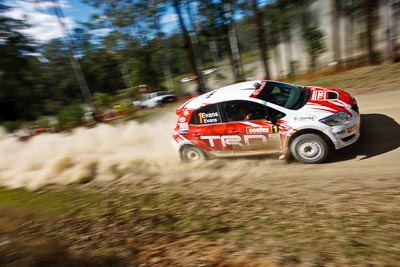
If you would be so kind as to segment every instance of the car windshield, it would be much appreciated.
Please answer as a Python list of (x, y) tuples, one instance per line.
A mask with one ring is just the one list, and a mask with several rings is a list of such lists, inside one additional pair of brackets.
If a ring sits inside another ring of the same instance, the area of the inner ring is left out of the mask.
[(309, 97), (309, 91), (302, 87), (290, 84), (277, 82), (268, 81), (260, 86), (264, 86), (258, 94), (256, 98), (269, 102), (271, 102), (277, 105), (290, 109), (295, 110), (299, 109), (306, 104)]

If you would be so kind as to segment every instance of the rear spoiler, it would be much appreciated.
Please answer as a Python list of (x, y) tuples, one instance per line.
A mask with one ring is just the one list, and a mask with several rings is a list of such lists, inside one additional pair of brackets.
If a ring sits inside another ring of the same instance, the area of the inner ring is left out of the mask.
[(175, 114), (176, 112), (176, 115), (180, 116), (186, 105), (196, 97), (193, 97), (191, 98), (185, 102), (179, 107), (177, 108)]

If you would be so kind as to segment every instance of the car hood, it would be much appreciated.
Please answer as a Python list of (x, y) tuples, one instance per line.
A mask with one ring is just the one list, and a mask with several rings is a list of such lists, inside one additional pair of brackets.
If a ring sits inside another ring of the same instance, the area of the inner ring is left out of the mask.
[(351, 107), (355, 101), (353, 97), (348, 93), (342, 90), (334, 88), (323, 87), (311, 86), (305, 86), (310, 92), (310, 96), (304, 108), (313, 110), (324, 111), (333, 113), (341, 111), (345, 111)]
[(309, 86), (305, 87), (310, 90), (311, 94), (310, 99), (311, 102), (320, 102), (336, 100), (340, 100), (348, 104), (352, 104), (351, 103), (352, 98), (350, 94), (342, 90), (334, 88), (311, 86)]

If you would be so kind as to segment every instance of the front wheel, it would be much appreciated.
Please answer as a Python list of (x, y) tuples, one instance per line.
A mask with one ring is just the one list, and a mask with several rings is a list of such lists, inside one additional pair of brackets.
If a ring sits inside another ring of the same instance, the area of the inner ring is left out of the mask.
[(304, 134), (295, 138), (291, 144), (290, 149), (291, 153), (295, 159), (303, 163), (311, 164), (314, 163), (320, 163), (324, 161), (328, 155), (329, 151), (328, 145), (324, 139), (320, 136), (316, 134)]
[(203, 161), (207, 159), (207, 157), (205, 153), (200, 149), (194, 146), (187, 146), (183, 148), (181, 152), (181, 157), (184, 162), (188, 162)]

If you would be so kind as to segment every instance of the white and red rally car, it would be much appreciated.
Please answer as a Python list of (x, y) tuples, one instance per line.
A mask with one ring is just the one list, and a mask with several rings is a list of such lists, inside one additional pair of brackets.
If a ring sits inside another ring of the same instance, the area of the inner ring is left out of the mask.
[(356, 142), (360, 134), (360, 114), (355, 98), (342, 90), (331, 88), (309, 86), (305, 87), (281, 82), (259, 80), (234, 84), (204, 94), (189, 100), (177, 109), (178, 121), (173, 131), (173, 143), (179, 153), (182, 160), (190, 162), (215, 157), (239, 156), (276, 153), (287, 156), (291, 154), (296, 160), (305, 163), (319, 163), (325, 160), (331, 148), (339, 149)]

